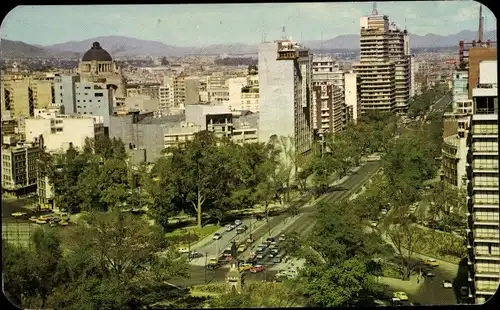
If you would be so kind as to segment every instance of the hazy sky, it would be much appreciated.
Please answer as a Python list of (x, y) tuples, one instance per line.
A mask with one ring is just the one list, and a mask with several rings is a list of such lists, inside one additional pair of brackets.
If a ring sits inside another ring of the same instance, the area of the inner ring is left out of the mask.
[[(371, 13), (373, 3), (317, 3), (261, 4), (204, 4), (159, 5), (51, 6), (17, 6), (5, 18), (0, 27), (1, 38), (29, 43), (46, 45), (71, 41), (78, 41), (100, 36), (119, 35), (149, 40), (154, 40), (177, 46), (202, 46), (214, 44), (241, 43), (255, 44), (261, 41), (263, 31), (267, 33), (267, 40), (280, 38), (282, 26), (286, 26), (287, 33), (297, 40), (320, 40), (322, 31), (324, 40), (343, 34), (359, 33), (359, 17)], [(377, 2), (378, 13), (389, 15), (390, 20), (402, 28), (406, 27), (410, 33), (422, 35), (429, 33), (444, 35), (453, 34), (463, 30), (477, 30), (479, 2), (463, 0), (459, 1)], [(496, 30), (496, 19), (491, 11), (483, 5), (483, 13), (485, 17), (486, 30)]]

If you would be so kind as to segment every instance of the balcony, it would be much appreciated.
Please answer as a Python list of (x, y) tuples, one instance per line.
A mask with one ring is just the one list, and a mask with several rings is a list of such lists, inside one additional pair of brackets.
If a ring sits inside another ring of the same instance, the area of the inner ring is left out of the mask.
[(483, 261), (500, 261), (500, 253), (496, 253), (490, 254), (488, 252), (478, 251), (475, 247), (474, 250), (474, 261), (482, 260)]
[(489, 199), (477, 197), (474, 197), (472, 198), (473, 202), (473, 207), (487, 208), (492, 209), (499, 209), (499, 202), (500, 202), (498, 198), (497, 199), (487, 198)]
[(473, 180), (472, 184), (473, 186), (473, 190), (476, 191), (487, 190), (491, 191), (494, 190), (498, 191), (499, 182), (497, 181), (481, 181)]
[(497, 233), (482, 233), (484, 232), (478, 233), (477, 229), (474, 229), (473, 232), (474, 243), (500, 243), (500, 235)]
[(484, 129), (474, 129), (473, 127), (472, 134), (474, 138), (497, 138), (498, 136), (498, 128)]
[(499, 172), (499, 168), (498, 164), (493, 164), (477, 163), (473, 163), (472, 167), (474, 172), (479, 173), (497, 173)]
[[(475, 225), (500, 226), (500, 221), (497, 212), (497, 216), (489, 216), (479, 215), (476, 213), (472, 214), (472, 216), (475, 224)], [(471, 214), (469, 213), (468, 214), (469, 217)]]
[(485, 270), (480, 268), (479, 269), (477, 265), (475, 267), (475, 277), (478, 278), (499, 278), (500, 280), (500, 268), (496, 268), (496, 270), (488, 269), (490, 270)]

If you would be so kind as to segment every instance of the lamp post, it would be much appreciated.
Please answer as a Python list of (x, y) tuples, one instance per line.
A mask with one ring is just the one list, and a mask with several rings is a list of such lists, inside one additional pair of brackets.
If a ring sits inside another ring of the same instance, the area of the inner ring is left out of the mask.
[(207, 282), (207, 267), (208, 269), (207, 263), (208, 257), (208, 253), (205, 253), (205, 275), (204, 273), (205, 279), (205, 285)]
[(191, 257), (190, 242), (190, 232), (188, 229), (188, 261), (191, 261)]

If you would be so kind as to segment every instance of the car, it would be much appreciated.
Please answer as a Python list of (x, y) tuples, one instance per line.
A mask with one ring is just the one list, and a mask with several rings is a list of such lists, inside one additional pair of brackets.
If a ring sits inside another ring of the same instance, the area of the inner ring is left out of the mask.
[(245, 232), (248, 228), (246, 225), (241, 225), (241, 226), (236, 228), (236, 232), (237, 234), (241, 234)]
[(191, 251), (190, 255), (189, 253), (189, 258), (192, 259), (196, 259), (204, 256), (202, 255), (204, 254), (195, 251)]
[(266, 240), (266, 244), (270, 245), (271, 243), (275, 241), (275, 238), (273, 236), (269, 236)]
[(232, 231), (234, 229), (234, 225), (230, 224), (226, 224), (225, 227), (225, 231), (228, 232)]
[(249, 271), (253, 266), (253, 264), (249, 263), (242, 263), (244, 264), (240, 264), (239, 269), (239, 271)]
[(386, 215), (388, 213), (387, 209), (383, 208), (382, 210), (381, 208), (381, 213), (382, 215)]
[(236, 228), (237, 227), (243, 224), (244, 223), (240, 220), (235, 220), (234, 225), (235, 223)]
[(402, 291), (398, 291), (393, 293), (393, 297), (397, 298), (402, 301), (407, 301), (408, 299), (408, 297), (406, 293)]
[(281, 255), (275, 255), (273, 259), (273, 263), (280, 263), (282, 262), (282, 258)]
[(207, 264), (207, 268), (211, 269), (215, 269), (220, 267), (220, 263), (217, 259), (213, 258), (211, 258)]
[(252, 237), (250, 237), (246, 240), (247, 244), (253, 244), (254, 240)]
[(278, 239), (280, 242), (287, 240), (286, 239), (286, 238), (285, 234), (281, 234)]
[(277, 249), (271, 249), (269, 255), (267, 255), (271, 258), (275, 257), (279, 252), (279, 250)]
[(48, 222), (44, 219), (39, 218), (37, 219), (36, 219), (35, 223), (38, 224), (45, 224)]
[(38, 218), (35, 216), (31, 216), (29, 219), (30, 222), (34, 222), (35, 223), (36, 222)]
[(215, 233), (212, 239), (214, 240), (218, 240), (222, 238), (222, 234), (220, 233)]
[(53, 221), (51, 221), (49, 225), (51, 227), (56, 227), (57, 225), (58, 224)]
[(189, 252), (189, 248), (185, 247), (181, 247), (183, 248), (179, 248), (179, 253), (184, 254), (188, 254)]
[(237, 252), (239, 253), (243, 253), (246, 249), (247, 248), (245, 244), (242, 244), (238, 246)]
[(264, 250), (264, 251), (257, 253), (256, 258), (259, 259), (263, 259), (267, 254), (267, 250)]
[(63, 220), (64, 221), (60, 221), (59, 224), (61, 226), (67, 226), (70, 224), (68, 222)]
[(379, 224), (378, 223), (377, 221), (370, 221), (370, 226), (375, 227)]
[(264, 266), (260, 265), (256, 265), (252, 267), (251, 267), (249, 271), (252, 273), (257, 273), (261, 272), (265, 270)]
[(443, 282), (443, 287), (446, 288), (452, 288), (453, 286), (451, 281), (445, 280)]
[(402, 304), (401, 300), (400, 299), (396, 297), (392, 297), (391, 301), (393, 306), (401, 306)]
[(425, 273), (425, 276), (428, 277), (434, 277), (435, 275), (435, 274), (431, 272), (429, 272)]
[(430, 267), (435, 267), (439, 266), (439, 263), (434, 259), (428, 259), (425, 261), (425, 265), (432, 266)]
[(271, 249), (277, 249), (278, 247), (279, 246), (275, 243), (273, 244), (272, 244), (268, 247)]

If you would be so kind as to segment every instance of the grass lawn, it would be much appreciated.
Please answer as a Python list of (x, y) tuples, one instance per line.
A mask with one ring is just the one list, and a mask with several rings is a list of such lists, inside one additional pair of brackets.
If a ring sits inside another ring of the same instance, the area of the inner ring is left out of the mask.
[[(462, 258), (466, 256), (466, 247), (463, 238), (461, 238), (452, 234), (433, 230), (431, 229), (424, 229), (420, 228), (422, 231), (422, 240), (420, 248), (416, 251), (419, 253), (456, 264), (458, 264)], [(460, 250), (462, 255), (455, 255), (447, 254), (446, 251), (450, 249), (456, 249)]]
[(192, 244), (201, 240), (208, 236), (213, 234), (218, 231), (220, 227), (216, 225), (207, 225), (201, 228), (195, 227), (178, 228), (171, 232), (165, 234), (166, 238), (178, 243), (180, 245), (184, 245), (190, 242)]

